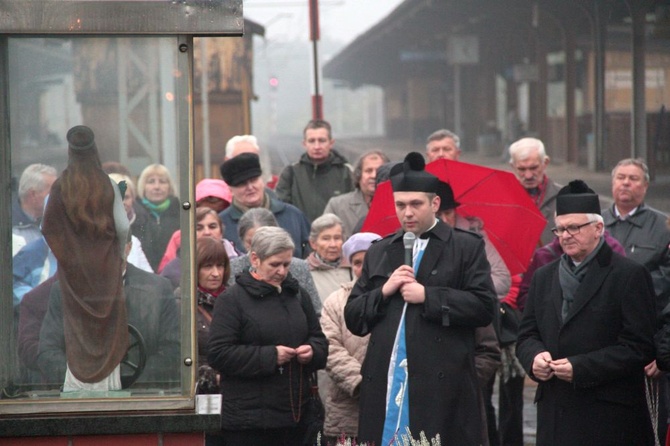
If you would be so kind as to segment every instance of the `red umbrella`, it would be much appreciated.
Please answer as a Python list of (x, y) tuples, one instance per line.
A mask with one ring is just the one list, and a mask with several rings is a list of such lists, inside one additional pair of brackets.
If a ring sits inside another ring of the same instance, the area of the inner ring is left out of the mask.
[(392, 188), (390, 180), (388, 180), (378, 184), (368, 213), (361, 228), (361, 232), (373, 232), (382, 236), (395, 232), (400, 227), (400, 223), (396, 215)]
[[(537, 245), (541, 234), (546, 224), (546, 220), (530, 198), (526, 191), (512, 173), (477, 165), (455, 161), (440, 159), (426, 165), (426, 170), (452, 186), (456, 201), (460, 203), (457, 212), (464, 217), (479, 217), (484, 223), (484, 228), (489, 238), (501, 255), (512, 275), (524, 272)], [(383, 234), (387, 234), (398, 229), (400, 224), (396, 216), (390, 180), (378, 185), (369, 213), (361, 230)]]

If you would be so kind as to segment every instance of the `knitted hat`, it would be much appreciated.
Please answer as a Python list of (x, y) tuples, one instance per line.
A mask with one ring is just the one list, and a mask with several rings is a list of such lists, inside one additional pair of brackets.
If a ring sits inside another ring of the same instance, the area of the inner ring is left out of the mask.
[(225, 161), (220, 167), (221, 176), (228, 185), (233, 187), (238, 186), (248, 180), (261, 176), (262, 172), (258, 155), (253, 153), (243, 153)]
[(391, 170), (391, 179), (392, 187), (394, 192), (422, 192), (437, 193), (439, 187), (440, 181), (437, 177), (425, 171), (425, 161), (422, 154), (416, 152), (410, 152), (405, 158), (404, 162), (395, 166)]
[(342, 246), (343, 256), (349, 262), (351, 262), (351, 257), (355, 254), (362, 251), (367, 251), (374, 241), (381, 239), (381, 236), (375, 233), (367, 232), (352, 234)]
[(556, 200), (556, 215), (573, 214), (600, 214), (601, 212), (598, 195), (582, 180), (573, 180), (559, 191)]
[(232, 194), (227, 184), (223, 180), (206, 178), (196, 184), (195, 191), (195, 200), (197, 202), (209, 196), (221, 199), (229, 203), (232, 203)]

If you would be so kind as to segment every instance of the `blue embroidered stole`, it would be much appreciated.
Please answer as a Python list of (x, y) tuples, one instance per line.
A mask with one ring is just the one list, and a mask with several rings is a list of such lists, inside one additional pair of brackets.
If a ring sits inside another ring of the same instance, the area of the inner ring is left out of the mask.
[[(408, 304), (405, 302), (398, 327), (390, 360), (387, 381), (386, 414), (382, 439), (382, 446), (387, 446), (399, 443), (398, 437), (406, 432), (409, 425), (409, 413), (408, 372), (405, 331), (405, 317)], [(419, 266), (427, 244), (428, 239), (417, 239), (414, 246), (413, 265), (415, 276), (418, 272)]]

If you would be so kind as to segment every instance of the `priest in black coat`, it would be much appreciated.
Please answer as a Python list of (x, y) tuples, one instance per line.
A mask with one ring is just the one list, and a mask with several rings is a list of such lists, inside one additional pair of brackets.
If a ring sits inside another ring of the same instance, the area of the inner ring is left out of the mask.
[[(442, 443), (462, 446), (488, 444), (480, 390), (473, 358), (475, 353), (475, 328), (485, 326), (492, 322), (496, 298), (484, 249), (483, 239), (474, 233), (452, 228), (435, 218), (440, 202), (436, 192), (440, 180), (425, 171), (423, 157), (417, 153), (411, 153), (391, 173), (396, 212), (402, 226), (401, 230), (373, 244), (366, 255), (361, 277), (353, 288), (345, 308), (345, 320), (349, 331), (360, 336), (371, 334), (367, 353), (361, 369), (362, 379), (360, 394), (359, 441), (385, 446), (393, 436), (400, 437), (409, 428), (413, 437), (417, 439), (422, 432), (430, 439), (439, 434)], [(403, 236), (408, 231), (417, 238), (410, 246), (418, 271), (404, 264)], [(395, 367), (392, 359), (396, 338), (404, 340), (407, 361)], [(398, 422), (390, 414), (389, 403), (407, 403)], [(398, 369), (403, 370), (400, 391), (394, 390), (395, 379), (388, 388), (388, 373), (394, 374)], [(399, 328), (404, 313), (404, 337)]]

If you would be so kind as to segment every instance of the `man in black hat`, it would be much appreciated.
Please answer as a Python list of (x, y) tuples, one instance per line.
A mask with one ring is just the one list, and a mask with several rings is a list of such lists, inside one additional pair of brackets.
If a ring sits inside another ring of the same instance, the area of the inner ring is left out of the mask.
[(294, 206), (271, 197), (265, 190), (259, 158), (257, 154), (251, 153), (243, 153), (225, 161), (220, 167), (222, 177), (229, 186), (233, 196), (233, 201), (231, 205), (219, 214), (224, 226), (224, 238), (232, 242), (240, 252), (246, 252), (244, 245), (238, 234), (238, 223), (243, 213), (249, 209), (263, 207), (270, 210), (274, 215), (279, 226), (286, 230), (293, 238), (295, 244), (294, 257), (305, 258), (309, 251), (308, 244), (310, 226), (304, 214)]
[(545, 445), (574, 445), (583, 444), (612, 445), (653, 444), (652, 428), (645, 398), (644, 368), (654, 357), (653, 337), (655, 330), (655, 300), (651, 276), (643, 266), (614, 252), (603, 240), (603, 224), (598, 197), (583, 181), (577, 179), (561, 189), (557, 196), (554, 234), (558, 237), (564, 253), (560, 259), (537, 270), (533, 275), (517, 344), (517, 355), (530, 377), (539, 383), (537, 391), (537, 443)]
[[(475, 345), (475, 328), (486, 326), (492, 321), (496, 300), (482, 238), (469, 232), (451, 228), (435, 217), (441, 201), (436, 193), (440, 180), (424, 170), (425, 163), (421, 154), (414, 152), (407, 155), (405, 162), (393, 168), (391, 178), (397, 215), (403, 229), (373, 244), (365, 257), (362, 274), (351, 293), (345, 308), (345, 320), (349, 331), (360, 336), (372, 334), (361, 372), (359, 441), (385, 445), (404, 434), (408, 428), (416, 439), (422, 432), (430, 439), (440, 434), (442, 441), (459, 445), (478, 445), (487, 443), (479, 388), (473, 360)], [(404, 263), (407, 257), (412, 258), (411, 265)]]

